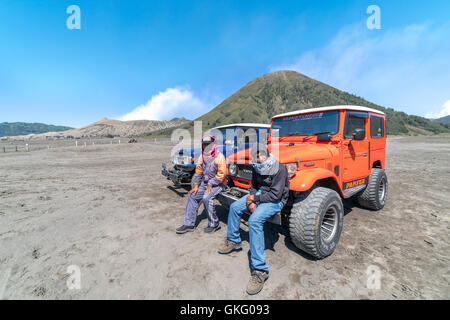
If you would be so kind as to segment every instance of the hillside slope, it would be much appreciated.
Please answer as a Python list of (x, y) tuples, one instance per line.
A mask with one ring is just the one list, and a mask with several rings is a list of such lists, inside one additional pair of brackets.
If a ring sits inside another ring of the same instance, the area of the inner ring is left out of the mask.
[(123, 121), (104, 118), (92, 124), (82, 128), (66, 130), (67, 131), (57, 131), (40, 134), (35, 134), (24, 136), (19, 136), (11, 137), (11, 139), (34, 139), (32, 140), (62, 137), (69, 138), (81, 138), (118, 137), (125, 137), (146, 135), (154, 131), (180, 126), (188, 122), (185, 118), (177, 118), (170, 121), (148, 120), (143, 120)]
[(433, 134), (445, 132), (450, 132), (450, 127), (429, 120), (422, 117), (409, 115), (403, 112), (398, 112), (391, 108), (385, 108), (372, 103), (354, 95), (344, 92), (294, 71), (279, 71), (264, 75), (253, 80), (213, 109), (196, 120), (202, 120), (204, 129), (230, 123), (245, 122), (256, 122), (269, 123), (272, 116), (277, 114), (306, 108), (336, 105), (355, 105), (371, 107), (385, 112), (387, 116), (387, 133), (392, 134)]
[(12, 123), (4, 122), (0, 124), (0, 137), (9, 136), (15, 136), (33, 134), (37, 134), (55, 131), (63, 131), (67, 130), (72, 129), (71, 127), (63, 126), (50, 125), (41, 123), (34, 123), (14, 122)]
[(450, 115), (446, 116), (436, 119), (434, 119), (431, 121), (445, 124), (450, 124)]
[(137, 136), (146, 134), (158, 130), (179, 126), (185, 123), (186, 119), (182, 118), (169, 121), (149, 120), (141, 120), (123, 121), (104, 118), (84, 128), (70, 130), (65, 132), (66, 135), (71, 135), (75, 137), (96, 137), (119, 136)]

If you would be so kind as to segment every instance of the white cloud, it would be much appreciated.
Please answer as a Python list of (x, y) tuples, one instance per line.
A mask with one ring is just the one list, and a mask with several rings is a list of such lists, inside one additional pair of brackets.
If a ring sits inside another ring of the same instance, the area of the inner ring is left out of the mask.
[(342, 90), (355, 94), (377, 104), (414, 114), (423, 115), (447, 100), (450, 95), (450, 31), (450, 23), (439, 26), (428, 24), (412, 25), (397, 29), (384, 28), (383, 30), (368, 30), (363, 22), (342, 28), (330, 42), (323, 47), (303, 53), (291, 62), (270, 68), (272, 71), (279, 70), (294, 70)]
[(444, 117), (450, 115), (450, 100), (449, 100), (447, 101), (446, 101), (442, 107), (442, 108), (439, 113), (427, 113), (424, 117), (432, 119)]
[(119, 119), (124, 121), (133, 120), (169, 120), (175, 117), (181, 117), (183, 116), (189, 119), (192, 119), (196, 117), (206, 109), (206, 104), (197, 97), (191, 91), (186, 88), (180, 87), (168, 88), (164, 91), (152, 96), (146, 103), (137, 107), (131, 112), (124, 115)]

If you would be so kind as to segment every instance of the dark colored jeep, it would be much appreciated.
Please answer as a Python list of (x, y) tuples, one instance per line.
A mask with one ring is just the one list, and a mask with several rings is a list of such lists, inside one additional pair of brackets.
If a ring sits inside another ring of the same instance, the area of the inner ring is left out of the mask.
[[(250, 147), (253, 141), (266, 143), (270, 125), (253, 123), (244, 123), (240, 124), (233, 124), (216, 127), (211, 129), (211, 133), (217, 140), (219, 150), (226, 156), (235, 153), (240, 150), (244, 150)], [(201, 148), (188, 148), (186, 149), (180, 149), (173, 157), (171, 163), (162, 163), (162, 174), (168, 179), (172, 180), (175, 185), (193, 185), (193, 180), (192, 178), (195, 173), (195, 168), (199, 157), (201, 153)]]

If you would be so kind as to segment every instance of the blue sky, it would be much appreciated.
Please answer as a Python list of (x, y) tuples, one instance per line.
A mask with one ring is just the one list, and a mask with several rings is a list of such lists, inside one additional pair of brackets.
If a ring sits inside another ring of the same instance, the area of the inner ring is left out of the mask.
[[(210, 110), (255, 77), (273, 71), (285, 69), (295, 70), (376, 103), (412, 114), (431, 117), (450, 114), (450, 4), (449, 0), (421, 1), (380, 0), (328, 1), (124, 1), (38, 0), (32, 1), (0, 0), (0, 121), (42, 122), (80, 127), (104, 117), (122, 119), (146, 118), (161, 119), (183, 116), (192, 119)], [(369, 30), (366, 25), (368, 5), (379, 5), (381, 12), (381, 30)], [(81, 30), (68, 30), (66, 8), (71, 5), (78, 5), (81, 11)]]

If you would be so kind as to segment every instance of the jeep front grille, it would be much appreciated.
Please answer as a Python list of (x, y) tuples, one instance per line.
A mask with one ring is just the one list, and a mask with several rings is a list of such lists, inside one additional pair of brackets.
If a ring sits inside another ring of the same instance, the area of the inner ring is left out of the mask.
[(243, 179), (250, 180), (252, 179), (252, 166), (247, 164), (238, 164), (237, 167), (237, 172), (236, 176)]

